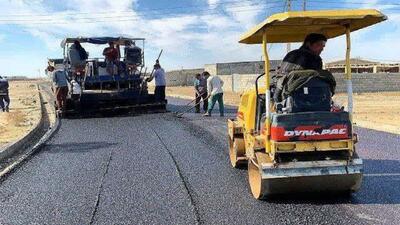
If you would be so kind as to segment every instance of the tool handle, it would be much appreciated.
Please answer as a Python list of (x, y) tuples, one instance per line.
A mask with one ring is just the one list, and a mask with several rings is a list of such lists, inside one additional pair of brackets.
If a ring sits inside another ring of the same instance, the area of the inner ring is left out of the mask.
[(181, 105), (181, 109), (183, 108), (183, 109), (184, 110), (177, 110), (179, 111), (175, 112), (175, 114), (179, 114), (185, 111), (187, 109), (184, 109), (185, 107), (186, 107), (193, 103), (196, 99), (196, 98), (192, 100), (188, 103), (182, 106)]
[(196, 106), (200, 104), (209, 98), (211, 95), (207, 96), (205, 99), (201, 99), (199, 102), (199, 103), (196, 104), (192, 107), (191, 107), (188, 109), (178, 114), (178, 116), (182, 116), (182, 115), (196, 107)]
[[(156, 63), (159, 63), (159, 60), (163, 52), (163, 50), (162, 48), (156, 60)], [(149, 81), (151, 81), (153, 78), (153, 74), (155, 70), (153, 66), (152, 72), (151, 72)]]

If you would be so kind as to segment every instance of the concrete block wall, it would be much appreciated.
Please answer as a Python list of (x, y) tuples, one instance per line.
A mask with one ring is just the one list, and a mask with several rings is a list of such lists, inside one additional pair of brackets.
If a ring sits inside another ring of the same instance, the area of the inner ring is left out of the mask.
[[(353, 74), (353, 92), (369, 92), (392, 91), (400, 91), (400, 73), (364, 73), (360, 74)], [(254, 82), (258, 74), (235, 74), (231, 75), (219, 75), (224, 82), (224, 90), (227, 91), (241, 92), (254, 87), (255, 86)], [(195, 74), (197, 73), (201, 73), (205, 70), (212, 71), (212, 64), (205, 68), (207, 69), (193, 69), (169, 71), (166, 76), (167, 82), (167, 86), (192, 86)], [(344, 74), (334, 74), (337, 83), (336, 92), (341, 93), (346, 92), (346, 82)], [(260, 79), (259, 83), (260, 87), (265, 85), (265, 79)], [(154, 85), (154, 80), (153, 82), (149, 85)]]
[[(369, 74), (364, 73), (364, 74), (352, 74), (353, 90), (355, 93), (368, 92), (397, 91), (400, 91), (400, 73), (385, 73)], [(222, 75), (220, 76), (224, 83), (224, 90), (227, 91), (241, 92), (255, 87), (255, 80), (258, 75), (252, 74), (234, 74), (232, 75)], [(347, 91), (345, 76), (344, 74), (334, 74), (337, 83), (336, 92), (339, 93), (343, 93)], [(259, 82), (260, 87), (265, 85), (265, 80), (261, 78)]]
[(168, 86), (183, 86), (192, 85), (195, 74), (200, 73), (201, 73), (205, 70), (203, 69), (184, 69), (182, 70), (176, 70), (167, 72), (166, 77), (166, 81)]
[[(246, 75), (247, 74), (260, 74), (264, 72), (264, 61), (249, 61), (247, 62), (236, 62), (228, 63), (206, 64), (204, 69), (214, 75), (223, 75), (242, 74)], [(272, 60), (270, 61), (271, 69), (275, 69), (280, 65), (281, 61), (282, 60)]]
[[(364, 92), (371, 92), (392, 91), (400, 91), (400, 73), (377, 73), (373, 74), (369, 73), (364, 73), (360, 74), (352, 74), (353, 91), (357, 93)], [(337, 83), (336, 92), (338, 93), (342, 92), (346, 92), (346, 82), (344, 74), (334, 74)]]
[[(178, 70), (170, 71), (166, 72), (166, 80), (167, 86), (192, 86), (194, 80), (195, 74), (200, 73), (200, 74), (205, 70), (203, 69), (184, 69), (182, 70)], [(148, 86), (153, 86), (155, 85), (154, 80), (148, 84), (150, 85)]]
[(204, 66), (204, 70), (209, 72), (209, 73), (213, 75), (217, 74), (217, 64), (205, 64)]
[(263, 73), (264, 62), (239, 62), (237, 63), (220, 63), (216, 65), (217, 69), (217, 74), (220, 75), (242, 74), (256, 74)]
[[(224, 91), (242, 92), (248, 89), (254, 88), (255, 86), (255, 81), (258, 75), (256, 74), (235, 74), (231, 75), (220, 75), (219, 77), (224, 81), (224, 85), (223, 87)], [(265, 86), (265, 79), (260, 78), (259, 83), (258, 81), (259, 86)]]
[[(232, 76), (233, 80), (233, 91), (236, 92), (242, 92), (248, 89), (250, 89), (255, 88), (255, 84), (256, 78), (260, 75), (256, 74), (252, 74), (244, 75), (240, 74), (235, 74)], [(259, 87), (265, 86), (265, 77), (263, 77), (259, 79), (258, 82)]]

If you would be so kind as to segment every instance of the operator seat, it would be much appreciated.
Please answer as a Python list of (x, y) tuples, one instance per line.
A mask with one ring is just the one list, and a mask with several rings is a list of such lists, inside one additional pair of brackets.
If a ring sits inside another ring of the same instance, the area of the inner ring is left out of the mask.
[(327, 111), (331, 111), (332, 94), (333, 96), (336, 83), (332, 74), (326, 71), (314, 71), (310, 70), (308, 71), (293, 71), (285, 78), (287, 82), (283, 82), (282, 100), (282, 111), (289, 113), (306, 112)]

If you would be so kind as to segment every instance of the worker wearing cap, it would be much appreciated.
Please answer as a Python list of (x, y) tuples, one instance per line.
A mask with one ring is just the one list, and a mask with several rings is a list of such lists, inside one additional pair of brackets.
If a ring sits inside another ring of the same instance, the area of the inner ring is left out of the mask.
[(209, 94), (207, 98), (212, 99), (209, 101), (207, 113), (204, 114), (204, 116), (210, 116), (216, 102), (218, 101), (219, 107), (220, 116), (223, 117), (224, 115), (223, 91), (222, 87), (224, 83), (218, 76), (214, 75), (211, 76), (206, 70), (204, 73), (203, 71), (203, 75), (207, 80), (207, 89)]
[(9, 112), (9, 103), (10, 105), (9, 90), (8, 92), (9, 85), (8, 80), (0, 76), (0, 107), (3, 112)]

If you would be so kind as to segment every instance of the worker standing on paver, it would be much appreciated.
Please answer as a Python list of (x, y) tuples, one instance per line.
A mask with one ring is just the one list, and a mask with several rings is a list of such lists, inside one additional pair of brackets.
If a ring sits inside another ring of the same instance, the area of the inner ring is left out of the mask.
[(118, 71), (120, 54), (119, 49), (119, 45), (115, 45), (114, 42), (109, 42), (109, 47), (106, 47), (103, 51), (103, 55), (105, 56), (106, 68), (107, 72), (112, 76), (117, 75)]
[(80, 42), (76, 40), (69, 48), (68, 51), (68, 57), (71, 67), (71, 68), (75, 73), (83, 71), (86, 65), (86, 61), (88, 58), (88, 54), (85, 49), (81, 46)]
[(207, 88), (207, 79), (203, 76), (200, 74), (196, 74), (195, 80), (194, 81), (195, 95), (196, 101), (195, 99), (196, 109), (195, 113), (200, 113), (200, 109), (201, 99), (203, 99), (203, 109), (206, 114), (208, 107), (208, 100), (207, 95), (208, 97)]
[(207, 80), (207, 82), (208, 98), (212, 99), (209, 101), (207, 113), (204, 114), (204, 116), (211, 116), (211, 113), (216, 102), (218, 101), (219, 107), (220, 116), (223, 117), (224, 115), (223, 91), (222, 87), (224, 83), (218, 76), (214, 75), (211, 76), (206, 70), (204, 73), (203, 71), (203, 75)]
[(68, 93), (68, 84), (67, 75), (65, 71), (63, 70), (55, 70), (54, 66), (50, 65), (49, 65), (47, 69), (51, 74), (54, 89), (56, 97), (57, 111), (58, 116), (63, 116), (65, 112), (66, 100)]
[(155, 81), (155, 97), (156, 101), (160, 102), (164, 102), (165, 100), (165, 91), (166, 85), (165, 72), (163, 68), (161, 66), (158, 60), (157, 60), (155, 65), (154, 66), (154, 76), (153, 74)]
[(10, 99), (9, 96), (9, 85), (8, 80), (0, 76), (0, 107), (3, 112), (9, 112)]

